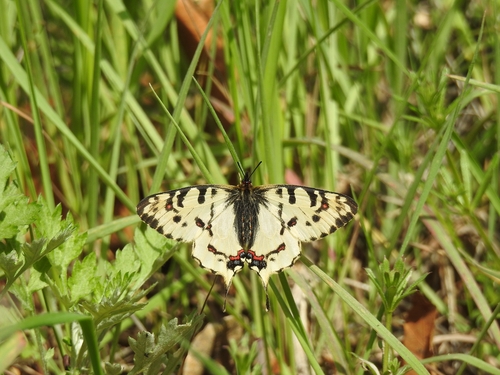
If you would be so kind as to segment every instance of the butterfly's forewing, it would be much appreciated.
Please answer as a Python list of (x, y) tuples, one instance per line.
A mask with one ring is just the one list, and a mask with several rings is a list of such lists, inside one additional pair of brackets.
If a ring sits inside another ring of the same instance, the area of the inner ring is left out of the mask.
[(166, 237), (181, 242), (192, 242), (201, 235), (206, 225), (217, 215), (224, 211), (228, 193), (224, 188), (214, 185), (199, 185), (170, 191), (153, 195), (143, 199), (137, 206), (137, 212), (141, 219), (151, 227)]
[(269, 205), (268, 209), (279, 219), (285, 229), (290, 231), (293, 236), (303, 242), (310, 242), (324, 237), (334, 232), (345, 225), (353, 218), (357, 211), (357, 205), (352, 198), (341, 194), (313, 188), (301, 186), (285, 185), (269, 185), (260, 187), (267, 190), (266, 196), (268, 199)]

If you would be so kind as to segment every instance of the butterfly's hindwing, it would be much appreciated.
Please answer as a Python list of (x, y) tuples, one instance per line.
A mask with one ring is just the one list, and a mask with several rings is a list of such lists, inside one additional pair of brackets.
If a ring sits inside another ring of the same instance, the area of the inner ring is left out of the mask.
[(300, 241), (291, 234), (290, 231), (281, 231), (282, 227), (282, 223), (276, 218), (268, 208), (263, 207), (259, 213), (259, 229), (256, 235), (252, 254), (254, 255), (249, 263), (249, 267), (258, 273), (266, 289), (269, 281), (269, 277), (273, 274), (281, 271), (286, 268), (291, 267), (300, 256), (301, 247)]
[(230, 257), (237, 255), (241, 248), (234, 227), (235, 216), (229, 208), (221, 212), (210, 222), (211, 228), (203, 232), (201, 236), (194, 240), (192, 256), (197, 260), (200, 265), (223, 277), (227, 289), (230, 286), (232, 277), (242, 268), (243, 264), (236, 266), (232, 265)]

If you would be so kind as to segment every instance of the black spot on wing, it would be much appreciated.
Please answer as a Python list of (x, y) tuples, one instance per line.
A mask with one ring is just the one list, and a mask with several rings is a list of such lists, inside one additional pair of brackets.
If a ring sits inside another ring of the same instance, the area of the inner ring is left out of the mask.
[(357, 204), (351, 197), (339, 194), (336, 196), (336, 200), (342, 207), (348, 206), (350, 210), (346, 210), (348, 209), (345, 210), (350, 211), (351, 216), (347, 215), (349, 219), (353, 217), (357, 212), (358, 210), (358, 206)]
[(142, 218), (143, 216), (145, 207), (149, 205), (149, 202), (145, 202), (145, 200), (143, 200), (137, 205), (136, 210), (137, 214)]
[(148, 215), (145, 215), (141, 216), (141, 218), (144, 222), (154, 229), (156, 229), (158, 226), (158, 219), (156, 219), (153, 215), (149, 216)]
[(176, 210), (174, 208), (173, 202), (173, 199), (171, 195), (166, 201), (165, 204), (165, 209), (168, 211)]
[(198, 204), (202, 204), (205, 203), (205, 198), (207, 191), (207, 187), (203, 186), (201, 186), (197, 188), (199, 192), (198, 199)]
[(211, 237), (213, 237), (213, 233), (211, 229), (212, 229), (212, 225), (210, 224), (208, 224), (205, 229), (206, 229)]
[(280, 186), (280, 188), (277, 188), (275, 192), (278, 197), (281, 198), (283, 197), (283, 190)]
[(294, 217), (292, 218), (288, 221), (287, 225), (289, 228), (295, 226), (297, 223), (297, 219), (298, 218)]
[(325, 211), (329, 209), (330, 205), (329, 204), (328, 198), (327, 198), (325, 193), (324, 192), (320, 192), (319, 194), (321, 197), (321, 203), (320, 207), (315, 211), (318, 213), (322, 212), (320, 211)]
[(264, 256), (257, 256), (254, 251), (250, 250), (247, 251), (240, 251), (239, 253), (240, 255), (236, 257), (230, 257), (231, 260), (231, 258), (236, 259), (240, 258), (241, 260), (246, 262), (248, 263), (250, 268), (252, 269), (257, 268), (258, 272), (259, 272), (267, 267), (267, 263), (265, 259), (264, 261)]
[(295, 204), (296, 202), (295, 191), (295, 187), (288, 187), (287, 190), (288, 196), (289, 194), (288, 200), (289, 204)]
[(199, 218), (196, 218), (195, 221), (195, 223), (198, 227), (203, 228), (205, 227), (205, 223)]
[[(277, 254), (281, 251), (285, 250), (285, 246), (286, 245), (282, 244), (275, 250), (274, 250), (268, 254), (268, 258), (271, 263), (277, 259), (271, 255)], [(276, 269), (275, 272), (279, 273), (285, 269), (290, 267), (300, 258), (300, 254), (299, 254), (294, 258), (293, 258), (289, 264), (285, 265), (279, 269)], [(296, 245), (300, 248), (301, 244), (299, 240)]]
[(317, 202), (317, 195), (313, 189), (308, 188), (303, 189), (305, 190), (309, 197), (310, 201), (310, 207), (312, 207), (316, 206)]
[(347, 202), (349, 206), (351, 209), (352, 214), (355, 215), (357, 213), (358, 207), (356, 203), (352, 200), (348, 200)]
[(176, 215), (172, 218), (173, 222), (178, 223), (182, 220), (182, 217), (180, 215)]
[(323, 198), (322, 201), (320, 208), (322, 210), (328, 210), (330, 206), (329, 205), (328, 199), (327, 198)]
[(347, 217), (341, 217), (336, 219), (336, 223), (335, 223), (337, 227), (338, 228), (339, 228), (345, 225), (349, 220)]
[(278, 215), (281, 219), (282, 218), (283, 210), (283, 204), (281, 203), (279, 204), (278, 205)]
[(228, 269), (232, 270), (234, 272), (238, 272), (244, 265), (244, 261), (240, 259), (234, 259), (236, 260), (231, 260), (227, 261), (226, 265)]
[(284, 243), (281, 243), (274, 252), (278, 252), (283, 251), (287, 248), (286, 247)]
[(178, 207), (184, 208), (183, 203), (185, 197), (190, 190), (190, 189), (185, 188), (187, 189), (181, 190), (179, 190), (179, 193), (177, 197), (177, 203)]
[(320, 220), (320, 216), (316, 215), (313, 215), (312, 218), (312, 220), (316, 223)]

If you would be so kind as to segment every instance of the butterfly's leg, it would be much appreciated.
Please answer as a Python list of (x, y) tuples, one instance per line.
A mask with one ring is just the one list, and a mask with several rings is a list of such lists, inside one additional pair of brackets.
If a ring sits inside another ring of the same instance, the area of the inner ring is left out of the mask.
[(231, 278), (228, 283), (226, 285), (226, 290), (224, 299), (223, 308), (223, 312), (226, 312), (226, 304), (229, 291), (232, 282)]
[(266, 311), (269, 311), (270, 307), (269, 294), (268, 296), (267, 285), (264, 289), (266, 297)]

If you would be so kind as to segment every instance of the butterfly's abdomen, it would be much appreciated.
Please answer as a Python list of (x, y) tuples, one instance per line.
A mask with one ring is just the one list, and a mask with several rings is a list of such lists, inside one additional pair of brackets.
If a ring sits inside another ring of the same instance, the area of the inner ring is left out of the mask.
[(240, 246), (245, 250), (250, 250), (254, 244), (255, 238), (259, 225), (258, 218), (259, 210), (259, 206), (265, 202), (265, 198), (259, 193), (247, 188), (238, 191), (237, 196), (235, 196), (233, 208), (235, 216), (234, 227), (236, 231)]

